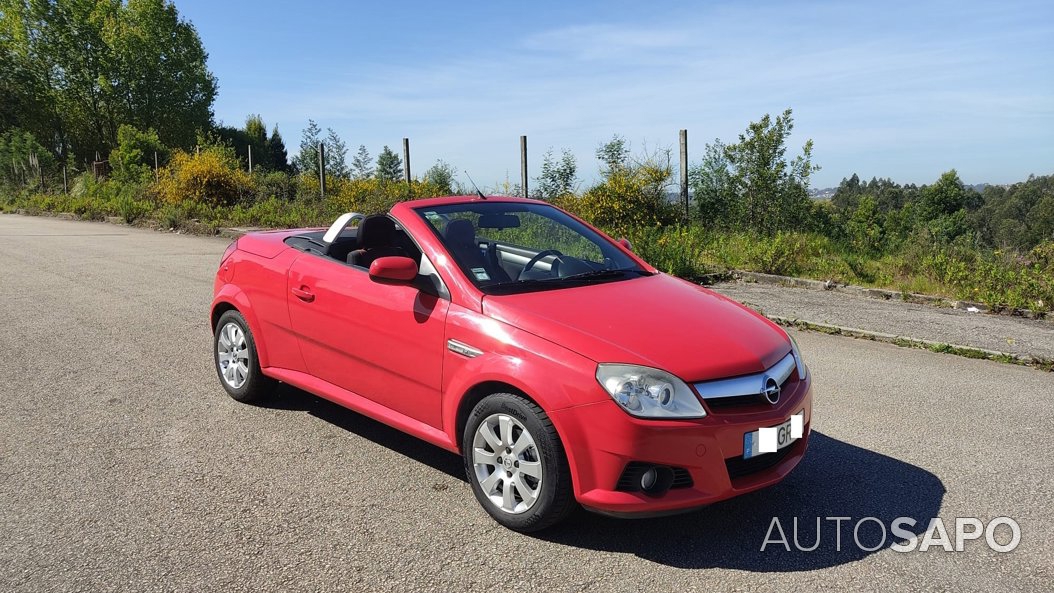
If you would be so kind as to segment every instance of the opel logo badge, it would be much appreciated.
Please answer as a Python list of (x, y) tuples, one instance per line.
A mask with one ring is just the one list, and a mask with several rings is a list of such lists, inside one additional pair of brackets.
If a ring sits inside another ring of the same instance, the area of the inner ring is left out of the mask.
[(772, 405), (776, 405), (780, 399), (781, 389), (778, 383), (773, 378), (766, 376), (764, 386), (760, 394)]

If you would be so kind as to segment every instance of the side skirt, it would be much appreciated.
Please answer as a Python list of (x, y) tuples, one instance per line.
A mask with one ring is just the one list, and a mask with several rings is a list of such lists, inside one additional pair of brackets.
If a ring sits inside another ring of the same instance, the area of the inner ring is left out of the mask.
[(262, 369), (263, 374), (306, 391), (416, 437), (451, 452), (458, 453), (458, 448), (443, 431), (385, 407), (371, 400), (305, 373), (282, 368), (268, 367)]

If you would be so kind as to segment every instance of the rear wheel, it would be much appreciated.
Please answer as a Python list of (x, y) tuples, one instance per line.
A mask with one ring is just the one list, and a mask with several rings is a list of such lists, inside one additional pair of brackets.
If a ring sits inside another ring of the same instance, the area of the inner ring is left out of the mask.
[(218, 376), (224, 388), (233, 399), (246, 403), (260, 400), (271, 392), (273, 381), (261, 373), (253, 336), (243, 316), (234, 309), (222, 314), (216, 325), (214, 333), (214, 360)]
[(466, 424), (462, 445), (467, 476), (477, 500), (492, 517), (504, 526), (517, 531), (530, 532), (547, 528), (565, 518), (574, 508), (570, 471), (558, 436), (550, 420), (537, 405), (518, 395), (502, 393), (486, 397), (473, 410)]

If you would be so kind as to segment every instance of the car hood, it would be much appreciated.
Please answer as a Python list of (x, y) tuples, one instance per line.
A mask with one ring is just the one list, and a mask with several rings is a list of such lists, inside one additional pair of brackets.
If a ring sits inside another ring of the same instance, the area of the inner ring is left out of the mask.
[(790, 352), (790, 344), (782, 330), (766, 318), (730, 299), (689, 282), (662, 273), (622, 281), (509, 295), (487, 295), (483, 301), (484, 314), (558, 344), (598, 362), (637, 364), (663, 369), (691, 382), (762, 372)]

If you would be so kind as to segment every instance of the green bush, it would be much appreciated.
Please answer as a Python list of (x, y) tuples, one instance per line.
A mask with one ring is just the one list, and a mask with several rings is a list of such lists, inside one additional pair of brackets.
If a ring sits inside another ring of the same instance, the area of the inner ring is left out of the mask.
[(580, 196), (570, 194), (556, 198), (553, 202), (600, 227), (618, 234), (628, 234), (649, 227), (659, 227), (676, 222), (678, 218), (677, 209), (667, 200), (666, 191), (672, 176), (672, 170), (669, 164), (662, 164), (653, 158), (640, 163), (613, 169), (608, 172), (602, 182), (590, 188)]
[(154, 156), (157, 155), (160, 162), (167, 160), (168, 151), (161, 143), (155, 131), (151, 129), (144, 132), (129, 125), (120, 125), (117, 136), (118, 146), (111, 151), (109, 158), (112, 179), (119, 182), (138, 184), (144, 184), (154, 179)]
[(711, 271), (702, 264), (703, 243), (700, 237), (702, 230), (699, 226), (679, 226), (661, 227), (643, 227), (632, 232), (627, 236), (640, 256), (655, 267), (667, 273), (690, 279), (698, 277)]

